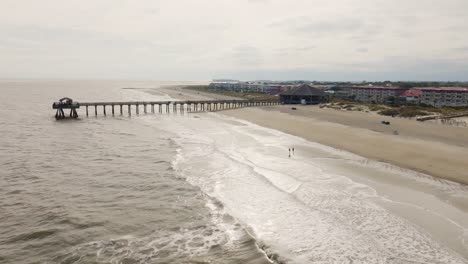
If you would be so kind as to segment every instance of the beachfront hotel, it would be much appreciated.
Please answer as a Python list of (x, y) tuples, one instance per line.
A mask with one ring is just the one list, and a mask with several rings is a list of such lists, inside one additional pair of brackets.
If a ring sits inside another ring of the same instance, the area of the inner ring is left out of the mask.
[[(468, 88), (462, 87), (430, 87), (406, 88), (390, 86), (373, 86), (353, 85), (331, 89), (327, 86), (320, 86), (314, 85), (313, 87), (323, 91), (329, 94), (333, 97), (354, 100), (360, 102), (386, 104), (384, 103), (413, 104), (422, 104), (437, 107), (457, 107), (468, 106)], [(221, 90), (239, 92), (245, 92), (266, 93), (275, 95), (289, 92), (301, 86), (300, 85), (269, 82), (251, 81), (253, 82), (245, 82), (234, 80), (218, 80), (210, 83), (209, 88), (213, 90)]]
[(407, 89), (403, 88), (396, 87), (376, 86), (352, 86), (349, 90), (349, 97), (357, 101), (363, 102), (376, 103), (384, 103), (391, 98), (395, 98), (400, 96)]
[(295, 85), (286, 85), (273, 83), (263, 82), (244, 82), (233, 80), (223, 80), (219, 81), (215, 81), (210, 84), (209, 88), (213, 90), (222, 90), (238, 92), (252, 92), (259, 93), (278, 94), (283, 91), (297, 86)]
[(373, 103), (385, 103), (392, 99), (397, 99), (399, 103), (418, 104), (422, 104), (437, 107), (460, 107), (468, 105), (468, 88), (460, 87), (428, 87), (414, 88), (410, 89), (397, 87), (369, 86), (351, 86), (353, 87), (346, 88), (348, 97), (360, 102)]
[(421, 91), (421, 95), (419, 103), (432, 106), (439, 107), (447, 106), (454, 107), (468, 106), (468, 88), (458, 87), (442, 87), (438, 88), (432, 87), (428, 87), (430, 88), (426, 88), (418, 89)]

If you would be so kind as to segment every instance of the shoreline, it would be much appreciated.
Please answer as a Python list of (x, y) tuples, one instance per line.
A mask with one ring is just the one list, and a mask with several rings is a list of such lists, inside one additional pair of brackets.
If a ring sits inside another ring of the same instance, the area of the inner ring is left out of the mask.
[[(390, 118), (370, 113), (343, 111), (312, 106), (295, 106), (298, 110), (291, 110), (291, 106), (283, 105), (277, 106), (235, 109), (218, 112), (224, 115), (242, 119), (264, 127), (270, 128), (314, 142), (341, 150), (344, 150), (369, 159), (390, 164), (439, 178), (463, 184), (468, 186), (468, 166), (464, 157), (468, 157), (468, 132), (467, 128), (449, 126), (433, 123), (424, 123), (402, 118)], [(186, 100), (203, 98), (208, 99), (227, 99), (226, 95), (198, 92), (179, 87), (166, 87), (156, 90), (178, 99)], [(390, 126), (383, 126), (379, 121), (386, 120), (392, 121)], [(396, 129), (399, 135), (393, 134)]]
[[(338, 121), (336, 116), (331, 118), (324, 117), (318, 118), (310, 115), (322, 111), (321, 109), (305, 106), (295, 107), (300, 111), (306, 112), (299, 114), (291, 113), (287, 111), (288, 106), (278, 106), (270, 107), (242, 109), (236, 109), (222, 114), (248, 121), (258, 125), (278, 130), (285, 133), (300, 137), (307, 140), (349, 152), (369, 159), (394, 165), (403, 168), (412, 170), (438, 178), (468, 185), (468, 166), (465, 158), (468, 154), (468, 135), (460, 138), (453, 134), (444, 136), (438, 134), (439, 130), (443, 130), (447, 128), (437, 124), (425, 124), (427, 130), (423, 130), (418, 137), (418, 122), (409, 120), (400, 120), (392, 119), (400, 129), (411, 135), (392, 135), (392, 128), (382, 127), (380, 131), (372, 129), (369, 125), (360, 123), (359, 117), (355, 117), (356, 113), (334, 113), (343, 119)], [(353, 122), (353, 118), (358, 123), (353, 126), (346, 123)], [(376, 115), (368, 118), (373, 119), (383, 119)], [(414, 122), (413, 126), (404, 121)], [(330, 114), (325, 111), (324, 115)]]
[[(465, 260), (468, 256), (466, 251), (464, 229), (468, 202), (466, 194), (467, 188), (463, 162), (461, 158), (447, 162), (444, 158), (459, 154), (456, 158), (465, 156), (468, 143), (464, 128), (448, 127), (437, 124), (397, 118), (391, 119), (391, 126), (385, 126), (378, 122), (381, 117), (372, 113), (342, 111), (311, 106), (280, 106), (239, 108), (212, 113), (198, 112), (200, 119), (190, 119), (181, 124), (182, 135), (186, 134), (182, 128), (197, 129), (206, 137), (200, 142), (209, 142), (214, 151), (205, 163), (197, 157), (204, 157), (207, 153), (199, 154), (199, 145), (191, 146), (192, 138), (181, 137), (183, 145), (187, 145), (188, 154), (184, 160), (189, 164), (201, 162), (198, 171), (200, 175), (192, 185), (209, 186), (203, 179), (213, 182), (221, 180), (223, 184), (214, 189), (208, 188), (203, 190), (221, 201), (231, 215), (240, 221), (245, 230), (251, 230), (256, 241), (263, 241), (274, 255), (286, 259), (302, 258), (311, 252), (298, 253), (294, 250), (303, 245), (314, 243), (313, 235), (305, 234), (299, 229), (292, 229), (280, 235), (284, 240), (279, 239), (261, 224), (272, 218), (261, 218), (265, 214), (275, 216), (273, 230), (286, 230), (280, 223), (296, 224), (306, 218), (299, 226), (309, 226), (318, 216), (305, 213), (296, 218), (287, 213), (293, 208), (310, 207), (314, 213), (321, 208), (333, 215), (333, 219), (353, 219), (359, 223), (367, 223), (371, 220), (385, 225), (389, 242), (399, 254), (413, 256), (421, 242), (428, 238), (433, 249), (447, 250), (451, 256)], [(261, 208), (266, 203), (251, 203), (266, 198), (274, 204), (283, 204), (284, 208), (266, 207), (258, 214), (246, 209)], [(400, 247), (401, 243), (396, 243), (407, 236), (414, 240), (414, 250)], [(449, 171), (456, 178), (447, 178), (446, 174), (439, 176), (434, 173), (441, 169)], [(185, 100), (194, 99), (177, 89), (178, 99)], [(428, 161), (433, 165), (426, 171), (421, 170), (421, 165)], [(287, 156), (287, 150), (293, 146), (296, 150), (296, 156)], [(255, 195), (246, 199), (238, 196), (239, 191)], [(299, 241), (296, 245), (290, 248), (283, 241)], [(351, 228), (360, 232), (368, 229), (359, 225)], [(379, 158), (379, 154), (393, 158), (393, 162)], [(338, 229), (348, 225), (326, 220), (335, 224)], [(394, 127), (402, 132), (397, 135), (392, 134)], [(291, 198), (301, 205), (288, 204)], [(363, 153), (351, 150), (356, 145)], [(461, 137), (447, 132), (463, 133)], [(252, 166), (260, 170), (249, 171)], [(229, 166), (231, 157), (235, 164)], [(399, 219), (408, 223), (401, 225)], [(375, 235), (379, 238), (381, 233), (377, 231)], [(398, 162), (409, 161), (410, 165)], [(267, 257), (269, 252), (262, 248)], [(332, 240), (340, 241), (340, 236)], [(424, 153), (414, 157), (415, 153)]]

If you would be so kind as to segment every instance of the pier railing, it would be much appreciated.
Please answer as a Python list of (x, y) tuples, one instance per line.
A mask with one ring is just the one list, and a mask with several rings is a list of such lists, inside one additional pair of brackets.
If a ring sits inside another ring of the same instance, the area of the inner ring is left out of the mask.
[[(131, 117), (133, 110), (138, 115), (141, 109), (145, 113), (161, 113), (208, 112), (256, 106), (268, 106), (281, 104), (276, 100), (204, 100), (202, 101), (134, 101), (112, 102), (73, 102), (74, 107), (71, 111), (76, 111), (76, 108), (85, 107), (86, 116), (90, 116), (90, 109), (93, 110), (95, 117), (100, 112), (98, 108), (101, 108), (103, 116), (109, 114), (114, 115), (118, 114), (120, 115), (127, 114)], [(57, 110), (58, 103), (54, 103), (53, 108)], [(63, 113), (62, 107), (56, 111)], [(68, 109), (67, 105), (63, 105), (63, 109)], [(79, 116), (74, 114), (69, 117), (77, 117)]]
[(437, 119), (445, 120), (460, 117), (468, 116), (468, 111), (464, 112), (462, 112), (449, 114), (445, 115), (435, 115), (421, 116), (416, 118), (417, 121), (438, 120)]

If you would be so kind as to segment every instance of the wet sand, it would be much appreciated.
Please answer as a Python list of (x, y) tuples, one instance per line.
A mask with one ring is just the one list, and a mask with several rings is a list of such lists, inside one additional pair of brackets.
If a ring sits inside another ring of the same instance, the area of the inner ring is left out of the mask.
[[(376, 190), (379, 195), (387, 198), (383, 202), (374, 201), (385, 209), (423, 229), (434, 239), (467, 259), (468, 254), (465, 242), (466, 226), (461, 223), (466, 223), (468, 208), (468, 200), (466, 195), (468, 180), (468, 129), (464, 127), (455, 127), (432, 123), (422, 123), (412, 120), (397, 118), (387, 118), (373, 113), (349, 112), (330, 109), (321, 109), (315, 106), (296, 106), (297, 110), (292, 110), (290, 106), (273, 106), (275, 107), (249, 108), (223, 111), (222, 114), (251, 122), (261, 126), (270, 128), (314, 142), (351, 152), (368, 159), (395, 165), (399, 167), (383, 165), (386, 169), (371, 172), (367, 166), (374, 166), (372, 161), (366, 162), (366, 169), (361, 171), (344, 163), (334, 163), (335, 169), (342, 171), (337, 174), (347, 175), (352, 181), (366, 185)], [(295, 148), (307, 159), (314, 158), (310, 151), (299, 145)], [(381, 125), (381, 120), (387, 120), (391, 122), (390, 126)], [(460, 182), (461, 186), (449, 181)], [(424, 173), (419, 175), (411, 171)], [(393, 134), (398, 129), (398, 135)], [(376, 168), (383, 166), (375, 164)]]
[[(422, 230), (441, 245), (468, 259), (468, 253), (466, 245), (466, 223), (468, 207), (467, 185), (446, 181), (440, 178), (468, 184), (468, 167), (464, 158), (468, 153), (468, 128), (455, 127), (429, 122), (421, 123), (413, 120), (398, 118), (388, 118), (373, 113), (351, 112), (329, 109), (322, 109), (316, 106), (295, 106), (298, 110), (292, 110), (290, 106), (274, 106), (237, 109), (217, 112), (222, 116), (229, 116), (250, 122), (263, 127), (270, 128), (313, 142), (354, 153), (362, 157), (355, 160), (337, 159), (308, 146), (308, 143), (283, 143), (286, 157), (288, 147), (296, 147), (296, 154), (291, 158), (291, 162), (303, 162), (303, 164), (313, 164), (315, 160), (320, 159), (320, 165), (328, 168), (327, 172), (335, 175), (345, 175), (355, 183), (372, 188), (376, 193), (374, 198), (368, 197), (372, 202)], [(184, 89), (173, 90), (169, 88), (163, 92), (182, 100), (193, 100), (193, 94), (185, 93)], [(386, 126), (381, 124), (382, 120), (390, 121), (392, 125)], [(331, 204), (334, 209), (346, 200)], [(401, 254), (408, 245), (395, 250)], [(287, 170), (288, 163), (278, 167)], [(275, 162), (260, 167), (272, 167)], [(312, 191), (306, 189), (305, 193), (308, 197)], [(385, 230), (390, 230), (389, 226), (385, 224)], [(347, 182), (343, 188), (351, 186)], [(350, 209), (344, 205), (346, 213)], [(250, 156), (249, 163), (255, 160)], [(278, 137), (279, 143), (284, 137)], [(208, 99), (211, 94), (204, 94)], [(393, 134), (396, 129), (399, 135)], [(281, 180), (288, 178), (282, 175)], [(351, 191), (354, 196), (356, 191)]]
[[(367, 158), (392, 164), (421, 172), (426, 174), (461, 183), (468, 184), (468, 132), (468, 128), (454, 127), (428, 123), (422, 123), (412, 120), (397, 118), (388, 118), (371, 113), (342, 111), (330, 109), (321, 109), (315, 106), (296, 106), (298, 110), (292, 110), (290, 106), (277, 106), (273, 107), (239, 109), (222, 112), (226, 115), (246, 120), (266, 127), (271, 128), (329, 146), (351, 152)], [(380, 124), (382, 120), (390, 121), (391, 125), (387, 126)], [(393, 134), (396, 129), (398, 135)]]
[[(320, 108), (316, 106), (304, 106), (298, 105), (296, 110), (292, 110), (290, 106), (277, 106), (257, 108), (248, 108), (229, 110), (220, 113), (242, 119), (262, 126), (274, 129), (315, 142), (354, 153), (363, 157), (388, 163), (459, 183), (468, 184), (468, 128), (451, 126), (427, 122), (418, 122), (414, 120), (381, 116), (374, 113), (354, 112)], [(154, 91), (165, 93), (172, 97), (182, 100), (237, 99), (232, 97), (208, 93), (201, 93), (179, 87), (168, 87)], [(381, 124), (382, 120), (390, 121), (391, 125), (387, 126)], [(393, 132), (398, 130), (398, 136)]]

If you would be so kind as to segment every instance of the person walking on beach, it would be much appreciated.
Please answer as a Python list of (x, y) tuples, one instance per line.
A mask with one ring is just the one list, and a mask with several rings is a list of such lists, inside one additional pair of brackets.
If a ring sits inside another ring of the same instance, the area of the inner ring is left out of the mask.
[(290, 158), (291, 156), (291, 148), (288, 149), (289, 153), (288, 157)]
[(294, 152), (295, 150), (293, 146), (292, 151), (293, 156), (294, 154)]

